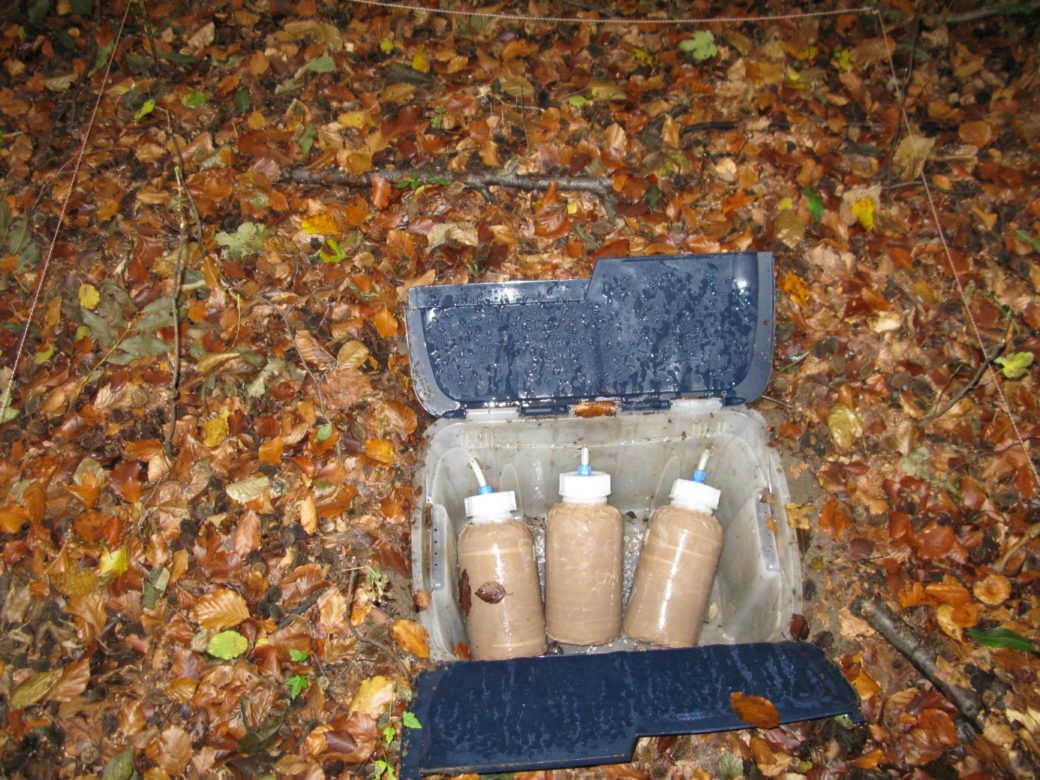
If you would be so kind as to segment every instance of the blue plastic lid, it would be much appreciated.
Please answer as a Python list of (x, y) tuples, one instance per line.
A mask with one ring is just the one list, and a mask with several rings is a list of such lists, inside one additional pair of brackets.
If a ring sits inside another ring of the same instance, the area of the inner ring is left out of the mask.
[(616, 399), (633, 406), (657, 406), (679, 397), (718, 397), (728, 404), (750, 402), (765, 390), (771, 368), (773, 344), (773, 255), (750, 252), (599, 260), (590, 279), (414, 287), (410, 289), (406, 322), (414, 390), (425, 409), (436, 416), (457, 414), (466, 409), (518, 403), (522, 410), (556, 409), (585, 400)]

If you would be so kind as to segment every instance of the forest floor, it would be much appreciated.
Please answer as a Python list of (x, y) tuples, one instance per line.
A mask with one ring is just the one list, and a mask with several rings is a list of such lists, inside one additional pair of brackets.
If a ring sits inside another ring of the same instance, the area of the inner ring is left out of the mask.
[[(583, 17), (581, 21), (452, 16), (342, 2), (255, 0), (109, 2), (28, 0), (0, 10), (0, 394), (0, 635), (0, 775), (7, 777), (394, 777), (414, 675), (431, 662), (409, 581), (414, 468), (429, 418), (412, 394), (401, 307), (412, 285), (589, 276), (598, 257), (753, 250), (776, 255), (776, 344), (771, 386), (752, 406), (767, 415), (793, 491), (786, 518), (798, 530), (805, 578), (804, 614), (791, 620), (791, 637), (821, 646), (859, 692), (865, 725), (837, 719), (705, 736), (643, 738), (628, 765), (515, 777), (1030, 777), (1040, 763), (1037, 434), (1040, 309), (1040, 39), (1034, 3), (1012, 4), (980, 18), (909, 0), (887, 0), (876, 10), (806, 17), (782, 2), (614, 2), (610, 14), (631, 19), (796, 14), (794, 18), (670, 25), (602, 24), (606, 12), (569, 0), (498, 4), (500, 14)], [(913, 643), (901, 652), (873, 629), (879, 605), (908, 623)], [(959, 708), (905, 659), (909, 651), (931, 660), (934, 681), (961, 690)], [(542, 179), (534, 192), (473, 180), (501, 172)]]

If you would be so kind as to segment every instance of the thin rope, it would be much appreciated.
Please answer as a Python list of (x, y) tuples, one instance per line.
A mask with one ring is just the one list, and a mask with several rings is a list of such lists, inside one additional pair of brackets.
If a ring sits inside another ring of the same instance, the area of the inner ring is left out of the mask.
[(12, 373), (0, 400), (0, 421), (3, 419), (12, 401), (13, 391), (18, 369), (28, 337), (42, 294), (44, 284), (65, 218), (99, 108), (105, 93), (112, 65), (116, 58), (117, 50), (128, 16), (129, 11), (135, 0), (128, 0), (105, 69), (100, 88), (86, 127), (76, 158), (68, 189), (61, 206), (58, 221), (36, 280), (33, 294), (25, 324), (18, 343), (11, 368)]
[[(957, 289), (970, 326), (983, 355), (983, 360), (987, 357), (988, 351), (979, 326), (968, 304), (965, 290), (956, 267), (949, 244), (947, 241), (933, 193), (927, 178), (922, 169), (920, 177), (945, 257)], [(1018, 425), (1004, 392), (997, 372), (990, 362), (988, 369), (999, 398), (1001, 409), (1008, 419), (1017, 440), (1026, 456), (1026, 460), (1036, 486), (1040, 488), (1040, 474), (1030, 455), (1030, 448)], [(903, 122), (907, 133), (911, 133), (911, 127), (893, 57), (893, 53), (881, 11), (876, 11), (881, 30)]]
[(833, 9), (772, 15), (697, 17), (687, 17), (672, 19), (658, 19), (615, 17), (593, 18), (574, 16), (541, 16), (473, 10), (443, 9), (408, 3), (385, 2), (381, 0), (347, 0), (355, 4), (405, 11), (521, 22), (528, 22), (609, 25), (639, 25), (643, 26), (660, 25), (686, 25), (715, 23), (726, 24), (737, 24), (747, 22), (760, 22), (874, 13), (876, 9), (864, 6), (845, 9)]

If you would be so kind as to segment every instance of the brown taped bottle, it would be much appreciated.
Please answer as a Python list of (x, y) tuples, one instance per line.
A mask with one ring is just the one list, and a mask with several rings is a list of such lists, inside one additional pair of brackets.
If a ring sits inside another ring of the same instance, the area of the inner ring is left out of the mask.
[(546, 650), (545, 628), (533, 539), (529, 529), (512, 516), (517, 506), (513, 491), (493, 492), (485, 483), (478, 467), (472, 463), (482, 489), (480, 493), (465, 499), (466, 514), (470, 518), (458, 538), (459, 592), (461, 605), (466, 621), (471, 655), (478, 660), (493, 660), (538, 655)]
[(624, 633), (632, 638), (666, 647), (687, 647), (696, 645), (709, 599), (723, 544), (723, 529), (712, 514), (718, 505), (720, 492), (702, 482), (708, 453), (704, 453), (693, 480), (676, 479), (670, 495), (673, 503), (657, 510), (651, 518), (647, 537), (640, 555), (632, 591), (624, 618)]
[(592, 471), (588, 464), (588, 450), (584, 447), (579, 471), (560, 474), (560, 495), (564, 500), (551, 508), (546, 519), (545, 569), (546, 591), (546, 626), (549, 637), (560, 642), (582, 645), (607, 643), (617, 638), (621, 625), (623, 548), (623, 519), (619, 511), (606, 503), (611, 488), (609, 474)]

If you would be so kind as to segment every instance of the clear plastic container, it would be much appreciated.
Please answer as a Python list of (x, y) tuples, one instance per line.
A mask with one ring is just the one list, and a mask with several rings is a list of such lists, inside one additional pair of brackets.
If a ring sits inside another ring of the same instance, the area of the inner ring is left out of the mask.
[[(412, 522), (413, 588), (429, 592), (431, 604), (419, 616), (429, 633), (433, 660), (456, 660), (455, 646), (468, 640), (464, 617), (459, 606), (458, 573), (459, 536), (464, 524), (464, 503), (473, 481), (468, 463), (475, 456), (500, 490), (516, 490), (518, 515), (533, 533), (536, 552), (544, 549), (544, 519), (558, 496), (558, 474), (572, 468), (575, 447), (588, 446), (593, 463), (613, 475), (610, 503), (623, 514), (625, 547), (623, 596), (627, 599), (649, 519), (655, 510), (670, 504), (669, 494), (675, 479), (688, 477), (706, 446), (712, 448), (711, 481), (722, 492), (716, 516), (724, 531), (725, 539), (699, 644), (776, 641), (787, 637), (791, 614), (801, 610), (801, 573), (795, 532), (788, 525), (783, 508), (789, 497), (777, 454), (767, 446), (767, 427), (759, 414), (739, 406), (723, 407), (720, 401), (701, 399), (674, 402), (668, 411), (635, 411), (600, 417), (520, 417), (510, 410), (490, 410), (462, 419), (439, 420), (428, 429), (416, 471), (417, 486), (425, 500)], [(562, 644), (565, 653), (649, 647), (624, 637), (609, 644), (588, 646)], [(544, 560), (539, 560), (540, 574), (544, 574)]]

